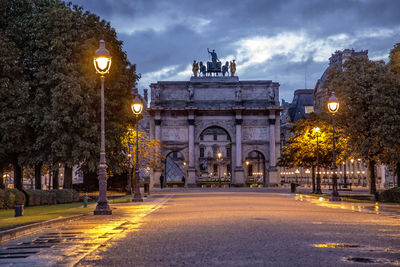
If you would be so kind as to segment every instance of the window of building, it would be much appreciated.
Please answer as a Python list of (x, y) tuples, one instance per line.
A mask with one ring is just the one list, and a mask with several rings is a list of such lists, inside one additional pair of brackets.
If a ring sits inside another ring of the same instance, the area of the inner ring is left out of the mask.
[(229, 158), (231, 157), (231, 149), (232, 148), (228, 147), (226, 149), (226, 157)]
[(200, 140), (203, 141), (204, 140), (204, 136), (202, 135), (200, 135)]
[(178, 153), (177, 152), (173, 152), (173, 156), (172, 154), (173, 158), (178, 158)]
[(248, 166), (248, 176), (253, 176), (253, 165), (251, 164), (249, 165)]
[(215, 164), (214, 163), (213, 168), (214, 175), (218, 175), (218, 166), (219, 165)]
[(218, 140), (217, 135), (214, 135), (213, 138), (214, 141)]
[(305, 106), (305, 114), (309, 114), (314, 112), (314, 107), (312, 106)]
[(204, 156), (204, 147), (200, 147), (200, 157), (203, 158)]
[(229, 164), (227, 164), (227, 173), (229, 177), (231, 174), (231, 165)]

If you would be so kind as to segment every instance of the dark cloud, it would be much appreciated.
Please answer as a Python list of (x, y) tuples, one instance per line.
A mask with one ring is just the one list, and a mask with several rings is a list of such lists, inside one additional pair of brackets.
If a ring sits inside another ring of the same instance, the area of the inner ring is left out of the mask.
[[(145, 77), (164, 68), (174, 66), (173, 72), (184, 71), (193, 59), (207, 60), (207, 48), (216, 49), (220, 57), (232, 56), (237, 57), (239, 48), (244, 49), (239, 41), (253, 38), (257, 36), (268, 38), (265, 42), (279, 42), (276, 36), (291, 36), (280, 45), (292, 50), (288, 53), (274, 53), (275, 46), (264, 52), (275, 54), (267, 60), (241, 69), (241, 65), (247, 62), (238, 62), (238, 73), (241, 79), (271, 79), (281, 83), (281, 97), (291, 100), (294, 89), (304, 88), (305, 72), (307, 77), (307, 87), (313, 88), (317, 79), (321, 76), (327, 64), (330, 54), (337, 50), (352, 48), (357, 50), (368, 49), (371, 57), (384, 57), (385, 61), (389, 51), (398, 40), (400, 29), (400, 1), (394, 0), (322, 0), (290, 0), (274, 1), (253, 0), (243, 1), (227, 0), (219, 1), (137, 0), (133, 1), (125, 0), (114, 1), (110, 0), (76, 0), (72, 3), (77, 4), (107, 20), (117, 30), (119, 38), (124, 41), (124, 47), (131, 62), (137, 64), (137, 70)], [(292, 60), (297, 49), (302, 61)], [(269, 45), (264, 43), (262, 49)], [(140, 84), (141, 88), (148, 85)], [(292, 43), (297, 46), (291, 47)]]

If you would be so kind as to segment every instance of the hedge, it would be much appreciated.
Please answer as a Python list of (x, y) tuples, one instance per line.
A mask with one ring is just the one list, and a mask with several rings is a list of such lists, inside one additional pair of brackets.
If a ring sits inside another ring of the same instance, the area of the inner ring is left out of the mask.
[(39, 190), (27, 189), (22, 192), (16, 189), (0, 189), (0, 209), (13, 209), (15, 204), (24, 204), (27, 206), (50, 205), (55, 204), (69, 203), (76, 202), (80, 200), (78, 191), (72, 189), (52, 190)]
[(382, 202), (395, 202), (400, 203), (400, 187), (395, 187), (397, 188), (393, 188), (380, 192), (378, 196), (378, 200)]

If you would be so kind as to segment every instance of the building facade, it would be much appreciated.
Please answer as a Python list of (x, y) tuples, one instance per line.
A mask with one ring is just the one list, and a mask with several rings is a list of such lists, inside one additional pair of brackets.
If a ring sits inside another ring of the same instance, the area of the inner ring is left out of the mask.
[(163, 145), (162, 152), (165, 158), (162, 168), (153, 170), (151, 176), (151, 186), (159, 185), (161, 174), (168, 181), (185, 181), (187, 186), (198, 186), (208, 182), (217, 182), (237, 186), (242, 186), (257, 183), (266, 186), (278, 185), (279, 177), (276, 165), (277, 160), (280, 155), (280, 113), (282, 109), (279, 104), (279, 83), (268, 80), (242, 81), (236, 76), (225, 77), (217, 76), (205, 76), (201, 77), (191, 77), (190, 81), (161, 81), (151, 84), (151, 102), (149, 110), (150, 118), (150, 137), (161, 141)]

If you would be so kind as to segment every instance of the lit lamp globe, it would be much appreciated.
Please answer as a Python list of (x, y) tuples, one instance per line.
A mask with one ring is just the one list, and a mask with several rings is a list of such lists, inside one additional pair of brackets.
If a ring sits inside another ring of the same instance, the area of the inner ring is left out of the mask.
[(135, 96), (135, 97), (131, 105), (132, 110), (135, 115), (137, 116), (142, 113), (143, 108), (143, 104), (140, 98), (137, 97), (139, 96)]
[(96, 50), (94, 58), (94, 65), (97, 72), (98, 73), (102, 76), (107, 73), (109, 72), (111, 65), (111, 57), (109, 51), (105, 48), (105, 44), (104, 40), (100, 40), (100, 45), (99, 49)]
[(333, 91), (332, 94), (328, 101), (328, 108), (329, 112), (333, 114), (337, 112), (339, 109), (339, 103), (337, 98), (334, 93)]
[(219, 160), (220, 158), (221, 160), (222, 155), (221, 151), (220, 153), (219, 151), (217, 155)]

